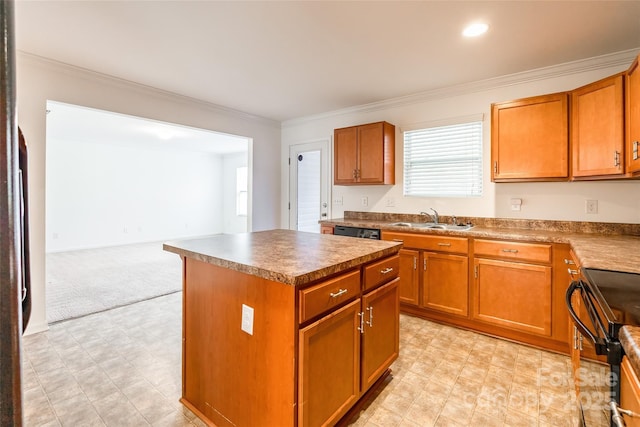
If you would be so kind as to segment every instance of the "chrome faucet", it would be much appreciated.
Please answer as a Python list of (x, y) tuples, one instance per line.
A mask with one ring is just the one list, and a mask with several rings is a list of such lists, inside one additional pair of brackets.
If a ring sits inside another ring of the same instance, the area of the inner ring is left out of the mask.
[(432, 219), (433, 223), (438, 224), (439, 222), (439, 215), (437, 211), (435, 209), (431, 208), (430, 208), (434, 213), (433, 215), (423, 211), (419, 213), (422, 215), (424, 215)]

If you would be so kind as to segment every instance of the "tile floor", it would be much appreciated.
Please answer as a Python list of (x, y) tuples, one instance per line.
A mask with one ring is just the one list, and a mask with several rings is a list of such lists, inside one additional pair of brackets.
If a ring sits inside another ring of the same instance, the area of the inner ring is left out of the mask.
[[(178, 402), (181, 388), (181, 292), (52, 325), (51, 330), (24, 338), (24, 409), (26, 426), (200, 426), (205, 425)], [(393, 378), (354, 422), (353, 426), (381, 427), (402, 426), (576, 426), (571, 398), (570, 363), (566, 357), (403, 315), (401, 319), (401, 356), (393, 366)]]

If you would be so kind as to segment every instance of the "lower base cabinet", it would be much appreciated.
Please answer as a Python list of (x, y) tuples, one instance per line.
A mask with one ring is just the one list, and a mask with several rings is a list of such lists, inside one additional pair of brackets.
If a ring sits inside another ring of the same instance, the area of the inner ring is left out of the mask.
[(360, 390), (359, 378), (360, 368), (360, 312), (360, 300), (357, 300), (312, 324), (300, 331), (299, 382), (299, 396), (298, 400), (299, 422), (304, 426), (334, 425), (358, 399)]
[(332, 425), (342, 418), (355, 402), (367, 391), (399, 355), (399, 278), (392, 281), (363, 295), (362, 297), (309, 325), (299, 331), (298, 418), (300, 426), (311, 426)]
[(475, 294), (473, 312), (473, 318), (484, 322), (511, 329), (544, 336), (551, 336), (551, 314), (552, 282), (551, 267), (547, 266), (515, 262), (476, 258), (474, 266), (475, 286)]
[[(620, 397), (620, 407), (624, 409), (632, 411), (636, 414), (640, 414), (640, 381), (637, 375), (626, 356), (623, 359), (621, 366), (621, 380), (620, 384), (621, 388)], [(640, 427), (640, 417), (632, 417), (624, 416), (627, 427)]]
[(423, 257), (423, 291), (422, 306), (433, 310), (465, 317), (468, 315), (468, 256), (424, 252)]
[(409, 249), (401, 249), (399, 252), (400, 266), (399, 298), (400, 302), (417, 306), (420, 302), (419, 297), (419, 278), (418, 265), (420, 258), (420, 251)]

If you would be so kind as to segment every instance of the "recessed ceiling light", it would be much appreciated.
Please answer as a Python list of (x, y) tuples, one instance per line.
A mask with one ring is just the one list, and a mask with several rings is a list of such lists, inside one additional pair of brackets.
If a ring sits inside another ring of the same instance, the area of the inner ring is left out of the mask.
[(466, 37), (476, 37), (485, 33), (488, 29), (488, 25), (483, 23), (473, 23), (468, 26), (464, 29), (463, 34)]

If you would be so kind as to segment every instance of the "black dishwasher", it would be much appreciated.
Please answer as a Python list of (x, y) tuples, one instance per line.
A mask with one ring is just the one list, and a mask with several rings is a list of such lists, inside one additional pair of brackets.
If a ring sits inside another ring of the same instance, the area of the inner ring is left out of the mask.
[(380, 240), (380, 230), (378, 229), (367, 228), (335, 225), (334, 230), (334, 235), (339, 235), (353, 237)]

